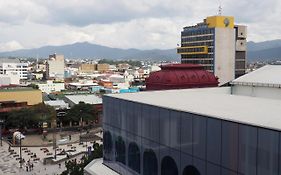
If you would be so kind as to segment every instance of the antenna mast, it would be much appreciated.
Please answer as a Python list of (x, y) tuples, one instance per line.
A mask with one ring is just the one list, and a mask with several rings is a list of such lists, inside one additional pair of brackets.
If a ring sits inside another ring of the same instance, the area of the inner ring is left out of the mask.
[(221, 16), (222, 14), (222, 8), (221, 1), (219, 0), (219, 4), (218, 15)]

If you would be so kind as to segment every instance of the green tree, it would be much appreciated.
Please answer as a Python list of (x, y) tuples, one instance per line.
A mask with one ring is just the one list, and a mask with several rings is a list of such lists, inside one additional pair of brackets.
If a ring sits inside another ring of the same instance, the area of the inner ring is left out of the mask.
[(39, 123), (42, 122), (50, 122), (54, 119), (56, 118), (56, 112), (54, 108), (50, 106), (41, 103), (36, 105), (35, 105), (28, 108), (23, 108), (18, 110), (14, 110), (9, 113), (6, 122), (8, 127), (13, 128), (37, 128)]
[(94, 107), (94, 105), (83, 103), (85, 102), (79, 102), (79, 104), (75, 105), (67, 112), (66, 117), (67, 119), (72, 121), (76, 121), (76, 122), (81, 120), (81, 117), (83, 121), (93, 121), (97, 119), (97, 113)]

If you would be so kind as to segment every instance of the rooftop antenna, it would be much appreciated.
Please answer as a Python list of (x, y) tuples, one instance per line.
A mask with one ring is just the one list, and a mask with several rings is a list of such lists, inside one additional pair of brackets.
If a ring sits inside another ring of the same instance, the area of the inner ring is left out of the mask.
[(221, 16), (222, 14), (222, 9), (221, 0), (219, 0), (219, 2), (218, 15)]

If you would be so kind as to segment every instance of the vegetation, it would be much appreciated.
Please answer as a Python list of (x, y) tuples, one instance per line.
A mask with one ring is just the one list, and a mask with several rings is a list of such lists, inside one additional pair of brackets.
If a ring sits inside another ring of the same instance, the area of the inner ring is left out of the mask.
[(124, 64), (128, 64), (135, 67), (141, 67), (142, 65), (140, 61), (128, 60), (120, 60), (120, 61), (105, 59), (100, 60), (98, 63), (100, 64), (104, 64), (104, 63), (112, 65)]
[(30, 87), (34, 89), (39, 89), (38, 85), (34, 84), (30, 84), (26, 87)]
[(65, 120), (77, 122), (79, 122), (81, 119), (82, 117), (82, 120), (87, 122), (96, 120), (97, 118), (97, 114), (96, 110), (95, 110), (93, 105), (84, 103), (85, 102), (78, 102), (80, 103), (74, 106), (68, 111), (66, 115)]
[(36, 128), (40, 127), (40, 123), (45, 122), (51, 122), (56, 116), (56, 112), (53, 107), (41, 103), (39, 104), (38, 104), (28, 108), (23, 108), (19, 110), (15, 110), (9, 113), (6, 120), (6, 127), (9, 128), (18, 128), (22, 129), (31, 128)]
[(90, 155), (83, 156), (81, 160), (81, 162), (77, 162), (76, 159), (68, 161), (65, 163), (66, 169), (61, 175), (82, 175), (84, 174), (84, 170), (85, 166), (91, 162), (91, 161), (95, 159), (100, 158), (103, 156), (103, 145), (100, 145), (96, 143), (94, 143), (93, 146), (93, 150)]

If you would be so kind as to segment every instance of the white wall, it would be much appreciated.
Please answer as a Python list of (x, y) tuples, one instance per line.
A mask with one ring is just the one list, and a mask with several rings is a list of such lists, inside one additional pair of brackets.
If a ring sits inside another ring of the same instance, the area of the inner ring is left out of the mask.
[(232, 94), (237, 95), (249, 96), (256, 97), (266, 98), (275, 99), (281, 99), (281, 88), (263, 87), (248, 86), (234, 85), (232, 88)]
[(55, 92), (60, 92), (60, 91), (65, 89), (65, 84), (63, 83), (52, 83), (48, 82), (48, 83), (41, 84), (37, 84), (39, 88), (42, 92), (48, 93)]
[(215, 63), (214, 61), (215, 67), (214, 71), (215, 75), (219, 78), (219, 85), (221, 85), (231, 81), (234, 80), (235, 76), (235, 31), (234, 29), (226, 28), (216, 28), (215, 31)]

